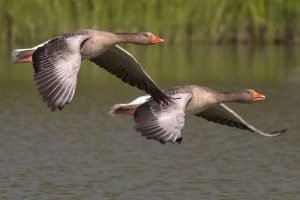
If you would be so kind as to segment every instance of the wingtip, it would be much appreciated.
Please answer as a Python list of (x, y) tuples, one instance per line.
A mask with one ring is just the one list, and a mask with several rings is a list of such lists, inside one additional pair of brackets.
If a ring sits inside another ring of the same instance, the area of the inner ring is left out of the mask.
[(287, 128), (280, 130), (279, 132), (285, 133), (287, 130)]
[(174, 99), (166, 95), (166, 97), (161, 99), (154, 99), (156, 102), (161, 103), (165, 103), (166, 105), (170, 105), (168, 104), (173, 103), (172, 99)]
[(159, 140), (160, 144), (164, 145), (168, 142), (164, 140)]
[(162, 90), (160, 95), (156, 95), (152, 94), (148, 91), (145, 91), (150, 94), (151, 94), (152, 99), (156, 101), (158, 103), (162, 103), (162, 102), (168, 105), (171, 101), (172, 103), (172, 100), (173, 98), (166, 94), (165, 94)]
[(283, 129), (279, 131), (275, 131), (274, 133), (278, 135), (276, 136), (278, 136), (287, 132), (287, 128)]
[(287, 132), (287, 129), (286, 128), (278, 131), (274, 131), (271, 133), (272, 134), (267, 136), (271, 137), (276, 137), (281, 135)]
[[(179, 144), (181, 144), (182, 140), (182, 136), (181, 138), (179, 138), (174, 141), (169, 141), (170, 142), (174, 143), (177, 142)], [(161, 140), (163, 139), (159, 140), (160, 144), (164, 145), (167, 144), (168, 141), (164, 141), (166, 140)], [(148, 139), (152, 139), (154, 138), (150, 138)]]
[(181, 144), (182, 140), (182, 137), (181, 137), (177, 139), (176, 138), (176, 142), (180, 144)]

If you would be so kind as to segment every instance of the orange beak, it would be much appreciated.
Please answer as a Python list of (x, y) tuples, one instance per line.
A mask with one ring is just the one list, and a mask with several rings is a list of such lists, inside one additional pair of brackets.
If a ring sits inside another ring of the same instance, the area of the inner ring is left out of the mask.
[(265, 100), (266, 97), (263, 95), (255, 91), (253, 91), (252, 96), (253, 101), (258, 101)]
[(158, 37), (154, 36), (152, 36), (151, 41), (152, 44), (159, 43), (163, 42), (164, 40)]

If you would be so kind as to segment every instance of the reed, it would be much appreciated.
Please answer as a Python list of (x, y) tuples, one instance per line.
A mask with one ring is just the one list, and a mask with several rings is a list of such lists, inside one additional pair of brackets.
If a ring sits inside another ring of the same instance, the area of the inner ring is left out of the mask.
[(298, 14), (300, 11), (300, 0), (294, 0), (175, 0), (132, 0), (128, 1), (122, 0), (29, 0), (0, 0), (0, 23), (2, 30), (0, 33), (0, 39), (1, 45), (9, 48), (30, 46), (45, 40), (54, 36), (84, 28), (98, 28), (106, 30), (127, 32), (145, 30), (153, 32), (165, 38), (167, 44), (196, 43), (258, 43), (262, 44), (267, 43), (287, 43), (292, 44), (299, 43), (299, 28), (300, 18)]

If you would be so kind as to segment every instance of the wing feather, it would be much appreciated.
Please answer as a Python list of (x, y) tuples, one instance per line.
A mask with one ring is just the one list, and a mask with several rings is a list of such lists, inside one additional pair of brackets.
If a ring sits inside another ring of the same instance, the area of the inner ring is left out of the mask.
[(135, 86), (142, 90), (144, 90), (151, 95), (153, 99), (159, 102), (164, 102), (168, 104), (169, 98), (155, 83), (143, 69), (136, 59), (128, 52), (119, 46), (115, 45), (102, 54), (90, 59), (91, 61), (95, 63), (109, 72), (113, 74), (124, 82), (130, 84), (131, 86)]
[(181, 129), (183, 128), (185, 120), (185, 109), (187, 104), (190, 100), (193, 94), (187, 93), (182, 93), (180, 94), (174, 94), (170, 96), (173, 100), (168, 105), (164, 103), (158, 103), (152, 99), (149, 100), (137, 108), (134, 114), (135, 125), (134, 128), (144, 136), (148, 139), (158, 140), (160, 143), (164, 144), (168, 142), (175, 142), (181, 138)]
[(88, 35), (75, 35), (71, 37), (59, 37), (52, 40), (37, 49), (33, 54), (34, 77), (35, 83), (42, 98), (53, 111), (57, 109), (57, 108), (61, 110), (65, 104), (70, 103), (74, 94), (76, 86), (78, 72), (79, 72), (81, 60), (80, 47), (81, 43), (85, 40), (88, 39)]
[(270, 137), (278, 136), (286, 132), (286, 129), (281, 130), (277, 131), (272, 131), (268, 132), (260, 130), (254, 127), (254, 126), (247, 122), (239, 115), (227, 106), (222, 103), (218, 105), (207, 109), (195, 115), (201, 117), (209, 121), (238, 128), (243, 130), (247, 130), (253, 132), (258, 133), (265, 136)]

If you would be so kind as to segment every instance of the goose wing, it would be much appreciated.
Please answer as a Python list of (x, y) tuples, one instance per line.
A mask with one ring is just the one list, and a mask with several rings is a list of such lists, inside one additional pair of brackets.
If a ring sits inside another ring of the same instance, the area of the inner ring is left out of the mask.
[(59, 37), (52, 40), (40, 47), (34, 52), (32, 57), (33, 61), (34, 71), (34, 81), (38, 88), (40, 94), (42, 98), (53, 111), (57, 109), (57, 108), (61, 110), (65, 104), (69, 104), (73, 97), (75, 91), (77, 79), (77, 74), (79, 71), (81, 61), (80, 46), (82, 42), (89, 38), (85, 35), (75, 35), (71, 37)]
[(142, 90), (144, 90), (151, 95), (153, 99), (159, 102), (163, 102), (167, 103), (169, 100), (169, 98), (155, 83), (143, 69), (136, 59), (128, 52), (119, 46), (115, 45), (100, 55), (92, 58), (90, 60), (122, 80), (124, 82), (137, 87)]
[(134, 116), (135, 124), (134, 128), (144, 136), (149, 139), (157, 140), (161, 143), (164, 144), (168, 142), (181, 142), (181, 130), (184, 126), (185, 118), (185, 109), (187, 104), (190, 100), (193, 94), (187, 93), (182, 94), (177, 94), (171, 95), (173, 101), (168, 104), (162, 103), (158, 103), (152, 99), (144, 103), (135, 110)]
[(260, 130), (256, 128), (252, 125), (247, 122), (240, 116), (235, 112), (227, 106), (222, 103), (218, 105), (207, 109), (195, 115), (201, 117), (209, 121), (211, 121), (225, 125), (238, 128), (241, 129), (249, 130), (249, 131), (258, 133), (265, 136), (271, 137), (278, 136), (286, 132), (286, 129), (275, 131), (268, 132)]

